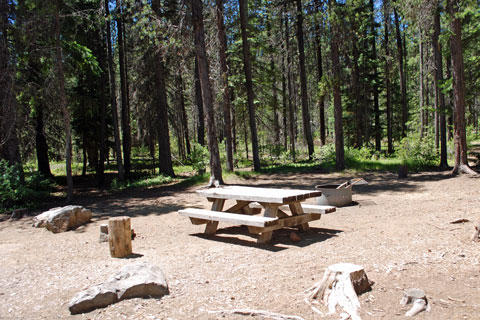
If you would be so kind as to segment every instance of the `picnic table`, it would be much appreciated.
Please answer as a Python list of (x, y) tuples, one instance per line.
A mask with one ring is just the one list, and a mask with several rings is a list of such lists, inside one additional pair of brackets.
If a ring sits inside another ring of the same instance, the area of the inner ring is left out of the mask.
[[(220, 221), (238, 225), (247, 225), (250, 233), (259, 234), (258, 243), (268, 243), (271, 239), (274, 230), (286, 227), (298, 227), (302, 230), (309, 229), (308, 222), (320, 219), (321, 214), (333, 212), (337, 209), (332, 206), (325, 206), (313, 205), (302, 203), (308, 198), (321, 196), (322, 192), (314, 190), (284, 189), (238, 186), (222, 186), (215, 188), (203, 189), (195, 191), (200, 195), (204, 196), (212, 203), (211, 210), (189, 208), (178, 211), (181, 215), (189, 217), (194, 225), (206, 224), (205, 234), (215, 234)], [(226, 200), (233, 200), (236, 204), (224, 210)]]

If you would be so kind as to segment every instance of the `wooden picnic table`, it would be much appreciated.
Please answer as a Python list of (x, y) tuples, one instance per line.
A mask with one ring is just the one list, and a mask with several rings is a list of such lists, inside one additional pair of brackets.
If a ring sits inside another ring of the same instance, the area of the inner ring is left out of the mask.
[[(286, 189), (253, 187), (237, 186), (221, 186), (216, 188), (202, 189), (195, 191), (200, 195), (204, 196), (212, 203), (211, 210), (207, 210), (191, 208), (178, 211), (182, 215), (188, 216), (193, 224), (206, 224), (205, 233), (212, 234), (216, 232), (219, 221), (240, 225), (247, 225), (250, 233), (260, 234), (258, 243), (268, 243), (271, 239), (273, 230), (285, 227), (293, 227), (297, 226), (302, 230), (309, 229), (308, 222), (320, 219), (322, 213), (329, 213), (335, 211), (335, 207), (329, 206), (320, 206), (301, 204), (308, 198), (321, 196), (322, 192), (314, 190)], [(234, 200), (236, 204), (224, 210), (225, 200)], [(260, 215), (254, 214), (263, 213)]]

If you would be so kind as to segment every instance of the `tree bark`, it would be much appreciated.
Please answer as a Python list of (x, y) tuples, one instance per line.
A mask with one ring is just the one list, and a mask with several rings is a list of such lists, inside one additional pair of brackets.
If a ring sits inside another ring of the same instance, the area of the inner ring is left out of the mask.
[(373, 83), (372, 87), (374, 102), (374, 115), (375, 137), (375, 150), (380, 151), (381, 147), (382, 129), (380, 123), (379, 93), (378, 86), (379, 81), (377, 65), (376, 38), (377, 34), (375, 28), (375, 15), (374, 0), (369, 0), (370, 10), (371, 11), (369, 16), (370, 22), (370, 28), (371, 36), (370, 40), (371, 50), (370, 52), (371, 60), (374, 61), (373, 76)]
[(390, 73), (390, 61), (389, 38), (389, 29), (390, 21), (388, 9), (387, 4), (384, 3), (385, 37), (385, 79), (386, 101), (386, 107), (387, 129), (387, 149), (388, 154), (393, 154), (394, 150), (393, 149), (392, 118), (391, 101)]
[(239, 0), (242, 43), (243, 58), (243, 62), (246, 81), (247, 98), (250, 130), (251, 135), (253, 159), (254, 171), (259, 171), (261, 167), (259, 155), (258, 139), (255, 116), (254, 96), (250, 58), (250, 47), (248, 41), (247, 29), (248, 27), (248, 4), (247, 0)]
[(300, 78), (301, 88), (302, 116), (304, 136), (307, 144), (308, 152), (309, 156), (309, 160), (312, 160), (314, 152), (314, 148), (313, 139), (311, 131), (310, 116), (308, 104), (308, 98), (307, 79), (305, 67), (305, 60), (303, 26), (302, 0), (296, 0), (297, 10), (297, 39), (299, 55)]
[(52, 175), (49, 164), (48, 147), (47, 141), (45, 136), (44, 125), (44, 112), (43, 110), (44, 106), (42, 101), (40, 101), (35, 104), (35, 134), (36, 150), (37, 160), (38, 172), (46, 177), (51, 177)]
[[(278, 156), (280, 152), (280, 131), (278, 103), (278, 95), (276, 79), (276, 73), (274, 51), (272, 42), (269, 47), (270, 49), (270, 71), (272, 79), (272, 107), (273, 119), (274, 143), (273, 141), (274, 149), (274, 153)], [(273, 42), (271, 30), (271, 24), (270, 19), (274, 18), (268, 15), (266, 19), (267, 21), (267, 30), (268, 38)]]
[(195, 68), (194, 74), (195, 90), (195, 98), (197, 117), (197, 140), (200, 145), (205, 146), (205, 129), (204, 120), (203, 105), (201, 87), (198, 71), (198, 61), (196, 56), (195, 58), (195, 64), (194, 68)]
[(117, 106), (115, 77), (113, 57), (112, 49), (111, 34), (111, 30), (109, 18), (110, 14), (109, 9), (109, 4), (108, 0), (105, 0), (104, 5), (105, 14), (107, 18), (106, 25), (107, 50), (108, 60), (109, 75), (110, 89), (110, 100), (112, 111), (112, 116), (115, 145), (115, 150), (117, 162), (118, 177), (120, 181), (124, 181), (125, 177), (121, 149), (120, 134), (118, 118), (118, 111)]
[(63, 64), (62, 49), (60, 39), (60, 12), (61, 0), (56, 0), (55, 21), (55, 40), (56, 62), (59, 102), (61, 112), (62, 110), (65, 133), (65, 141), (66, 149), (65, 147), (66, 167), (67, 193), (66, 203), (70, 203), (73, 199), (73, 185), (72, 170), (71, 166), (72, 162), (72, 143), (71, 138), (70, 115), (68, 108), (65, 87), (65, 82)]
[(335, 166), (336, 170), (345, 170), (344, 155), (344, 142), (343, 119), (342, 103), (341, 98), (340, 78), (341, 68), (339, 59), (338, 38), (339, 30), (336, 13), (336, 0), (328, 0), (329, 12), (329, 16), (331, 27), (332, 36), (331, 37), (331, 53), (333, 77), (333, 93), (334, 107), (335, 129), (335, 143), (336, 161)]
[(210, 167), (211, 173), (210, 184), (216, 181), (220, 184), (223, 184), (222, 173), (217, 138), (214, 115), (212, 91), (209, 76), (209, 68), (205, 44), (205, 35), (203, 21), (202, 4), (202, 0), (192, 0), (192, 21), (194, 30), (195, 48), (195, 52), (198, 63), (199, 77), (202, 90), (202, 99), (207, 122), (208, 143), (210, 154)]
[(223, 0), (216, 0), (216, 16), (218, 32), (217, 36), (220, 45), (219, 52), (223, 90), (223, 102), (224, 124), (224, 135), (226, 138), (225, 150), (226, 148), (226, 165), (228, 171), (234, 171), (233, 158), (232, 133), (231, 124), (231, 105), (228, 81), (228, 68), (226, 55), (227, 47), (227, 42), (224, 21), (224, 17)]
[[(322, 50), (320, 22), (315, 22), (315, 37), (316, 55), (317, 77), (317, 85), (321, 83), (323, 78)], [(325, 102), (324, 104), (325, 97), (323, 92), (321, 92), (318, 97), (319, 124), (320, 128), (320, 143), (323, 147), (326, 143), (326, 137), (325, 114)], [(315, 1), (317, 15), (319, 14), (321, 2), (318, 0)]]
[(419, 53), (420, 57), (419, 62), (420, 62), (419, 67), (419, 85), (420, 83), (419, 90), (420, 90), (419, 94), (419, 98), (420, 122), (420, 137), (422, 138), (424, 134), (425, 128), (425, 121), (424, 102), (425, 98), (424, 77), (424, 59), (423, 52), (424, 54), (423, 45), (423, 38), (422, 36), (423, 32), (420, 28), (419, 33)]
[(185, 143), (187, 156), (191, 153), (191, 148), (189, 135), (188, 124), (188, 118), (185, 107), (184, 90), (183, 78), (181, 74), (182, 73), (179, 73), (178, 78), (178, 84), (179, 84), (177, 89), (179, 92), (179, 105), (181, 113), (181, 117), (183, 132), (183, 136)]
[[(154, 67), (155, 79), (157, 87), (154, 93), (154, 100), (156, 112), (156, 120), (157, 136), (159, 148), (159, 157), (158, 161), (159, 169), (159, 173), (169, 176), (174, 176), (173, 166), (171, 156), (170, 136), (168, 124), (168, 109), (166, 85), (166, 72), (164, 60), (160, 48), (156, 48), (155, 55), (155, 61), (156, 63)], [(160, 0), (154, 0), (152, 3), (152, 9), (159, 20), (162, 16)], [(162, 35), (158, 35), (159, 41), (160, 43), (162, 40)]]
[(18, 127), (17, 116), (18, 109), (16, 103), (14, 81), (15, 83), (15, 66), (11, 59), (8, 37), (11, 24), (9, 20), (9, 14), (15, 14), (9, 5), (8, 1), (4, 0), (0, 0), (0, 104), (0, 159), (4, 159), (8, 161), (11, 166), (17, 167), (21, 183), (24, 183), (24, 175), (20, 152), (20, 147), (17, 132)]
[(440, 163), (439, 167), (443, 170), (448, 168), (447, 155), (446, 125), (445, 104), (445, 98), (441, 88), (443, 81), (443, 70), (441, 50), (441, 44), (439, 43), (439, 39), (441, 27), (440, 22), (440, 7), (437, 7), (435, 11), (434, 22), (434, 31), (432, 35), (432, 44), (434, 56), (435, 71), (434, 72), (436, 103), (436, 108), (439, 118), (440, 144)]
[(117, 18), (116, 20), (117, 24), (119, 56), (119, 61), (121, 93), (121, 112), (122, 134), (123, 154), (125, 175), (128, 178), (131, 168), (131, 139), (130, 116), (130, 112), (128, 102), (127, 81), (127, 77), (125, 65), (125, 54), (123, 29), (124, 25), (123, 21), (122, 2), (121, 0), (116, 0)]
[(295, 133), (295, 116), (294, 107), (292, 101), (293, 97), (291, 67), (290, 49), (289, 30), (289, 26), (288, 21), (290, 20), (285, 8), (285, 39), (286, 45), (287, 65), (287, 76), (288, 98), (288, 124), (290, 140), (290, 152), (292, 157), (292, 161), (295, 162), (296, 160)]
[(398, 15), (396, 8), (394, 6), (394, 16), (396, 31), (397, 53), (397, 57), (399, 65), (400, 81), (401, 92), (402, 116), (402, 129), (401, 136), (406, 138), (407, 134), (407, 129), (408, 113), (407, 100), (406, 81), (404, 69), (403, 58), (403, 48)]
[(454, 100), (455, 109), (454, 112), (454, 133), (455, 155), (455, 164), (452, 173), (457, 174), (465, 173), (466, 174), (476, 174), (476, 172), (469, 167), (467, 157), (467, 147), (465, 121), (465, 93), (464, 72), (464, 68), (462, 46), (462, 27), (460, 19), (458, 16), (459, 9), (456, 0), (447, 0), (447, 6), (451, 21), (451, 27), (452, 33), (450, 36), (450, 44), (452, 65)]

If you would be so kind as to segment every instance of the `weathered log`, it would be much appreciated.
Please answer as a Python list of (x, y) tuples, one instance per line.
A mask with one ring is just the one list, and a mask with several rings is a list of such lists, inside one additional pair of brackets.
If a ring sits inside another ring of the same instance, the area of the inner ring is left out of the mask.
[(473, 241), (479, 241), (480, 239), (479, 240), (480, 232), (480, 222), (478, 222), (474, 227), (475, 229), (473, 235), (471, 239)]
[(131, 229), (130, 217), (116, 217), (114, 218), (110, 218), (108, 222), (108, 237), (109, 241), (110, 253), (112, 257), (121, 258), (125, 257), (132, 254)]
[(312, 292), (309, 296), (310, 299), (318, 299), (328, 306), (329, 314), (335, 314), (337, 304), (344, 309), (350, 316), (354, 320), (360, 319), (358, 312), (360, 305), (357, 295), (370, 290), (372, 284), (368, 279), (363, 267), (349, 263), (340, 263), (329, 266), (325, 272), (322, 280), (312, 288)]
[(403, 297), (400, 302), (401, 305), (406, 305), (412, 303), (414, 303), (410, 310), (405, 313), (405, 317), (410, 317), (414, 316), (420, 312), (425, 310), (430, 312), (430, 306), (427, 299), (424, 291), (420, 289), (413, 288), (405, 290)]

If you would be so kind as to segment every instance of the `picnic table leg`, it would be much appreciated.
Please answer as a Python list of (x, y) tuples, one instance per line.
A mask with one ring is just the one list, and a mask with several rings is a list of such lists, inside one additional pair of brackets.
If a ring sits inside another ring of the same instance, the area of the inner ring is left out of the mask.
[[(290, 203), (289, 205), (292, 215), (300, 215), (304, 214), (304, 212), (300, 202)], [(304, 223), (300, 225), (299, 224), (299, 229), (303, 231), (307, 231), (309, 228), (309, 227), (308, 223)]]
[[(209, 221), (206, 225), (204, 233), (207, 234), (213, 234), (216, 232), (219, 222), (217, 221)], [(211, 210), (214, 211), (222, 211), (225, 201), (224, 199), (215, 199), (212, 204), (212, 206)]]
[[(268, 231), (260, 234), (258, 240), (256, 241), (260, 244), (269, 243), (272, 237), (273, 231)], [(265, 208), (264, 217), (276, 217), (278, 209), (278, 207), (276, 206), (268, 206), (266, 207)]]

